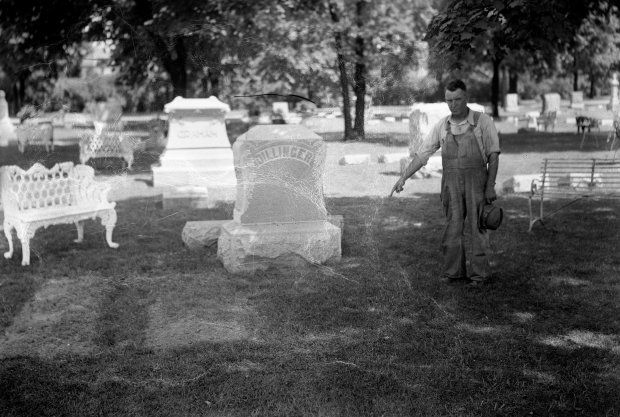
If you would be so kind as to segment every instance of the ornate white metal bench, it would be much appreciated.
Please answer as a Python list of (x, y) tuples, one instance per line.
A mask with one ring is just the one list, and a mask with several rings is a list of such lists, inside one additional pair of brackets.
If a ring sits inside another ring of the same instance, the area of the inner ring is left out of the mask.
[[(544, 159), (542, 165), (542, 174), (539, 179), (533, 180), (531, 186), (531, 193), (529, 197), (529, 211), (530, 219), (528, 231), (531, 231), (534, 224), (539, 221), (543, 223), (544, 216), (543, 207), (544, 199), (569, 199), (573, 200), (545, 217), (550, 217), (565, 207), (584, 198), (603, 199), (620, 199), (620, 160), (616, 159)], [(534, 196), (540, 197), (539, 215), (535, 217), (532, 202)]]
[(135, 139), (122, 133), (123, 126), (119, 123), (94, 122), (95, 126), (95, 131), (83, 135), (79, 142), (80, 152), (79, 156), (81, 164), (85, 164), (92, 158), (122, 158), (127, 164), (128, 169), (132, 168), (134, 157), (134, 152), (138, 146)]
[(19, 152), (24, 153), (27, 146), (36, 145), (40, 145), (45, 146), (47, 152), (54, 151), (53, 134), (53, 126), (51, 121), (37, 123), (27, 122), (17, 126), (16, 131)]
[(77, 228), (77, 244), (83, 240), (84, 220), (99, 217), (106, 230), (106, 242), (112, 248), (117, 248), (118, 244), (112, 241), (112, 235), (117, 219), (115, 208), (116, 203), (107, 201), (107, 195), (110, 189), (110, 185), (94, 181), (94, 168), (84, 165), (75, 165), (71, 162), (65, 162), (48, 169), (36, 162), (27, 172), (17, 166), (5, 166), (0, 169), (1, 190), (4, 209), (4, 231), (9, 243), (9, 251), (4, 254), (5, 258), (11, 258), (14, 250), (11, 231), (15, 229), (22, 246), (22, 265), (30, 265), (30, 241), (38, 228), (58, 224), (75, 224)]

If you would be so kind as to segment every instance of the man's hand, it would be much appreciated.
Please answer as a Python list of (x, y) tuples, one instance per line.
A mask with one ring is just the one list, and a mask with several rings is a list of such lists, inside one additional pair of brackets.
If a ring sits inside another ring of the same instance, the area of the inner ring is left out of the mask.
[(487, 203), (491, 203), (497, 199), (497, 197), (494, 184), (487, 184), (486, 188), (485, 189), (485, 199)]
[(392, 189), (390, 194), (389, 197), (393, 197), (392, 196), (394, 192), (399, 193), (402, 191), (403, 191), (404, 185), (406, 180), (401, 177), (395, 184)]

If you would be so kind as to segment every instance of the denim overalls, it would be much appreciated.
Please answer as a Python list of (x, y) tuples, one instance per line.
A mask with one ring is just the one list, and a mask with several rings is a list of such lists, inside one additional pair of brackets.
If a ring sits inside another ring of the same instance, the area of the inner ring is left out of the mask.
[[(463, 243), (464, 221), (468, 221), (471, 231), (471, 245), (472, 253), (470, 278), (475, 279), (484, 279), (490, 277), (490, 265), (487, 257), (488, 237), (486, 230), (480, 230), (478, 222), (480, 212), (485, 200), (485, 190), (487, 178), (487, 168), (474, 132), (474, 126), (469, 125), (465, 133), (457, 135), (451, 133), (450, 124), (447, 119), (446, 124), (447, 135), (442, 146), (442, 160), (443, 172), (441, 188), (441, 197), (447, 221), (441, 244), (445, 262), (444, 275), (450, 278), (467, 278), (465, 251)], [(478, 123), (479, 114), (474, 113), (474, 124)]]

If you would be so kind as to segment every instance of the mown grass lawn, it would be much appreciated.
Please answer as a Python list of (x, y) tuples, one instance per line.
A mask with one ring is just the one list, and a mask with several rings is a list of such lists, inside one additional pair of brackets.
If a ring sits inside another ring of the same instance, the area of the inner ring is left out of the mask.
[(106, 248), (100, 226), (90, 222), (83, 246), (75, 247), (71, 228), (53, 226), (38, 233), (33, 242), (33, 266), (20, 267), (19, 256), (0, 265), (1, 326), (5, 332), (0, 365), (0, 407), (5, 415), (164, 415), (385, 415), (460, 416), (505, 415), (609, 416), (620, 413), (620, 336), (618, 206), (611, 201), (578, 203), (559, 213), (550, 224), (527, 234), (526, 199), (506, 198), (502, 202), (509, 215), (505, 226), (493, 235), (497, 278), (491, 285), (478, 289), (440, 283), (441, 260), (438, 249), (443, 220), (434, 194), (412, 199), (343, 198), (327, 200), (331, 212), (345, 215), (342, 263), (293, 269), (273, 269), (255, 274), (229, 275), (216, 259), (216, 247), (193, 253), (184, 248), (179, 231), (187, 220), (228, 217), (230, 207), (184, 213), (167, 212), (150, 200), (121, 200), (116, 238), (122, 245), (117, 251)]
[[(302, 268), (275, 268), (254, 274), (229, 275), (217, 260), (215, 245), (193, 253), (184, 247), (180, 233), (186, 221), (232, 218), (232, 205), (211, 210), (165, 211), (156, 198), (134, 198), (117, 202), (118, 222), (113, 239), (122, 245), (116, 251), (106, 247), (103, 228), (94, 222), (87, 223), (83, 245), (73, 244), (74, 228), (56, 225), (38, 232), (32, 242), (32, 266), (22, 267), (19, 246), (13, 259), (0, 262), (0, 416), (407, 416), (620, 416), (620, 208), (617, 201), (581, 201), (558, 212), (545, 226), (538, 225), (528, 234), (527, 199), (508, 195), (499, 201), (508, 216), (503, 227), (491, 236), (497, 275), (492, 284), (479, 288), (441, 283), (440, 239), (444, 221), (436, 193), (387, 198), (362, 196), (327, 199), (329, 213), (344, 215), (341, 262), (329, 265), (312, 265)], [(559, 201), (546, 204), (549, 213), (566, 202)]]

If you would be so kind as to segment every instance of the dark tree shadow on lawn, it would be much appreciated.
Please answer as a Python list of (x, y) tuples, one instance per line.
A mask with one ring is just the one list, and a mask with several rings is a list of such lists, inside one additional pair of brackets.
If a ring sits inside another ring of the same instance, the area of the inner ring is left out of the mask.
[(535, 133), (527, 133), (501, 134), (500, 139), (500, 143), (503, 154), (537, 153), (558, 152), (577, 151), (581, 152), (602, 151), (609, 151), (610, 144), (606, 142), (607, 138), (608, 132), (594, 132), (588, 133), (582, 148), (581, 144), (583, 138), (582, 134), (562, 132), (563, 133), (555, 133), (537, 132)]
[[(617, 302), (620, 211), (613, 201), (583, 201), (559, 213), (546, 225), (528, 233), (527, 199), (506, 197), (499, 202), (507, 213), (506, 223), (491, 236), (498, 277), (489, 285), (472, 289), (464, 285), (451, 286), (439, 281), (442, 261), (439, 245), (444, 222), (438, 195), (432, 194), (411, 198), (328, 198), (328, 212), (343, 215), (342, 262), (298, 268), (273, 267), (260, 273), (229, 275), (217, 260), (214, 246), (195, 252), (186, 250), (179, 235), (186, 221), (231, 218), (230, 206), (209, 210), (180, 211), (164, 210), (150, 199), (119, 201), (119, 221), (115, 235), (123, 250), (107, 250), (98, 225), (87, 225), (85, 244), (72, 250), (73, 227), (49, 229), (36, 236), (43, 261), (27, 270), (39, 273), (44, 265), (48, 276), (95, 274), (113, 279), (121, 273), (125, 279), (103, 298), (119, 312), (100, 316), (105, 322), (136, 323), (134, 345), (121, 344), (126, 331), (117, 326), (101, 337), (102, 354), (56, 360), (16, 357), (0, 361), (0, 406), (14, 415), (70, 414), (75, 415), (101, 414), (168, 415), (242, 414), (279, 415), (511, 415), (603, 416), (616, 411), (619, 407), (617, 354), (620, 348), (620, 308)], [(155, 350), (142, 344), (146, 310), (134, 306), (153, 289), (153, 277), (167, 277), (176, 282), (181, 274), (198, 277), (208, 272), (222, 277), (221, 284), (246, 301), (254, 313), (245, 326), (252, 327), (255, 337), (235, 342), (202, 343), (166, 350)], [(12, 261), (1, 266), (1, 274), (21, 269)], [(137, 320), (121, 321), (123, 312)], [(550, 211), (563, 203), (551, 202)]]

